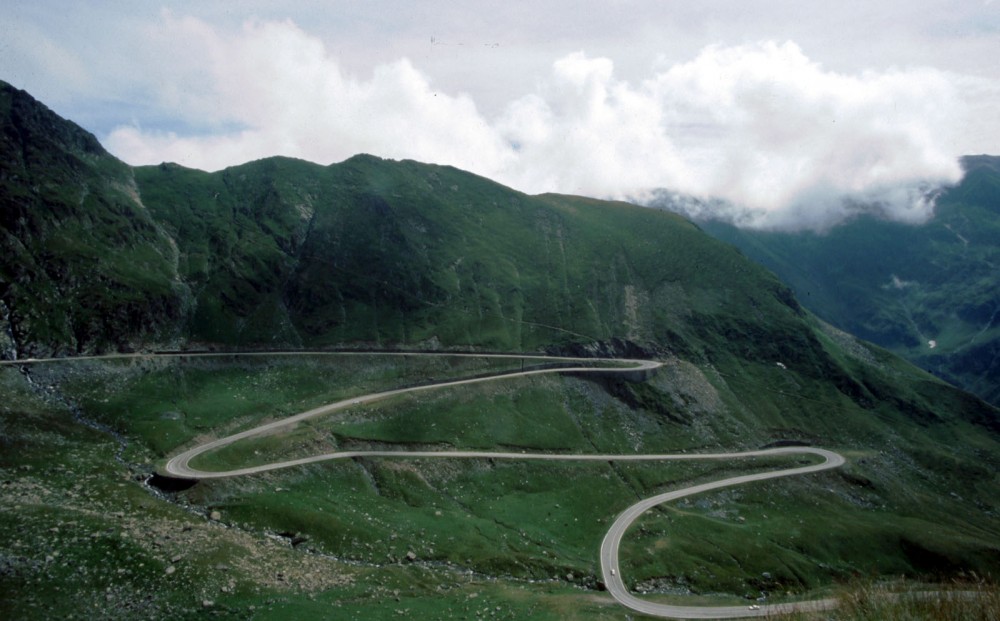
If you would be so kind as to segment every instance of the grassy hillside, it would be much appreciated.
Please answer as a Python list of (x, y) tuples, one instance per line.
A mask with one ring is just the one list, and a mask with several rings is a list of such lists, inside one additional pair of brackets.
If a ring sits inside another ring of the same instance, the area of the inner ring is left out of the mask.
[[(350, 395), (434, 379), (474, 375), (511, 366), (480, 359), (409, 359), (383, 356), (305, 355), (44, 363), (0, 369), (6, 403), (3, 407), (2, 500), (5, 618), (101, 611), (104, 618), (179, 618), (213, 612), (227, 616), (322, 618), (329, 616), (465, 618), (619, 619), (625, 614), (600, 590), (596, 549), (614, 515), (642, 496), (732, 474), (793, 465), (786, 460), (657, 464), (600, 463), (547, 465), (489, 460), (367, 459), (333, 462), (228, 481), (211, 481), (171, 494), (152, 493), (141, 482), (155, 465), (183, 446)], [(991, 430), (953, 414), (974, 409), (968, 398), (890, 357), (830, 330), (830, 337), (854, 346), (848, 365), (871, 385), (909, 383), (909, 393), (864, 408), (822, 380), (760, 363), (716, 364), (673, 360), (650, 382), (550, 377), (500, 382), (407, 397), (358, 408), (207, 457), (204, 465), (237, 465), (340, 449), (375, 448), (465, 448), (569, 452), (689, 452), (744, 449), (791, 440), (835, 448), (850, 460), (846, 470), (716, 492), (649, 513), (625, 539), (621, 569), (632, 588), (662, 600), (738, 603), (764, 596), (770, 601), (837, 592), (861, 579), (906, 576), (912, 581), (992, 575), (1000, 564), (997, 521), (999, 446)]]
[[(475, 347), (505, 350), (533, 350), (556, 343), (591, 342), (619, 337), (650, 345), (676, 341), (676, 347), (697, 349), (699, 336), (690, 318), (730, 323), (748, 301), (760, 308), (756, 321), (781, 323), (785, 312), (770, 310), (776, 305), (798, 308), (786, 290), (766, 273), (751, 266), (680, 218), (625, 205), (558, 196), (530, 197), (452, 168), (360, 156), (326, 168), (285, 158), (260, 161), (212, 175), (168, 165), (135, 170), (144, 203), (178, 242), (180, 271), (197, 298), (189, 323), (191, 339), (234, 344), (275, 344)], [(734, 262), (748, 274), (732, 279)]]
[(997, 278), (1000, 254), (1000, 158), (979, 156), (963, 159), (967, 174), (961, 183), (940, 195), (933, 220), (917, 227), (863, 217), (822, 234), (742, 231), (713, 221), (702, 225), (712, 235), (733, 243), (791, 285), (804, 306), (843, 329), (888, 348), (940, 376), (994, 403), (1000, 402), (1000, 282)]

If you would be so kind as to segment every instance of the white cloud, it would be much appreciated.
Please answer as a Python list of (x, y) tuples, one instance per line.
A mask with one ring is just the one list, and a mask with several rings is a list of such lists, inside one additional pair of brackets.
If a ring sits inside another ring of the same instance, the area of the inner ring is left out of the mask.
[(769, 42), (750, 46), (705, 48), (694, 61), (674, 66), (643, 85), (671, 116), (669, 132), (684, 141), (685, 127), (699, 127), (683, 150), (691, 174), (671, 188), (702, 197), (718, 197), (738, 206), (743, 223), (760, 226), (825, 227), (869, 203), (889, 218), (916, 222), (929, 216), (933, 204), (922, 197), (924, 188), (955, 182), (961, 177), (955, 154), (947, 150), (947, 142), (961, 126), (963, 105), (950, 75), (931, 69), (896, 70), (848, 76), (826, 71), (806, 57), (796, 45)]
[(933, 208), (925, 191), (960, 178), (955, 149), (965, 128), (961, 85), (970, 78), (924, 68), (861, 72), (849, 75), (828, 71), (805, 56), (795, 44), (766, 42), (733, 47), (709, 46), (690, 61), (667, 66), (638, 82), (617, 79), (612, 61), (576, 52), (555, 61), (549, 77), (487, 119), (468, 95), (437, 91), (429, 78), (405, 59), (379, 65), (364, 78), (344, 71), (324, 43), (290, 21), (249, 21), (239, 30), (221, 31), (202, 21), (165, 14), (148, 37), (150, 47), (169, 60), (150, 80), (161, 105), (200, 131), (189, 135), (145, 131), (139, 126), (120, 126), (107, 137), (108, 148), (133, 164), (168, 160), (211, 170), (279, 153), (325, 163), (341, 160), (357, 152), (455, 165), (530, 192), (557, 191), (602, 196), (642, 196), (644, 191), (662, 187), (698, 197), (724, 199), (707, 203), (725, 216), (750, 226), (823, 228), (864, 208), (911, 223), (927, 218)]
[(109, 148), (130, 162), (151, 163), (169, 159), (190, 166), (212, 170), (262, 157), (282, 154), (324, 163), (343, 159), (361, 151), (388, 157), (455, 163), (475, 169), (495, 170), (501, 167), (505, 146), (477, 111), (470, 97), (435, 92), (426, 78), (405, 59), (378, 66), (367, 80), (345, 74), (320, 42), (290, 22), (249, 22), (237, 33), (221, 33), (193, 18), (176, 19), (168, 14), (151, 40), (161, 48), (174, 50), (159, 93), (164, 106), (172, 108), (187, 122), (210, 128), (209, 135), (180, 136), (172, 133), (147, 132), (136, 126), (118, 127), (108, 137)]
[(675, 184), (683, 173), (685, 165), (676, 152), (673, 141), (666, 135), (661, 104), (646, 92), (633, 89), (626, 83), (614, 80), (612, 62), (606, 59), (589, 59), (582, 53), (574, 53), (554, 63), (552, 80), (537, 93), (513, 102), (495, 126), (508, 142), (518, 146), (513, 169), (504, 171), (502, 177), (529, 191), (556, 191), (598, 195), (622, 196), (637, 189)]

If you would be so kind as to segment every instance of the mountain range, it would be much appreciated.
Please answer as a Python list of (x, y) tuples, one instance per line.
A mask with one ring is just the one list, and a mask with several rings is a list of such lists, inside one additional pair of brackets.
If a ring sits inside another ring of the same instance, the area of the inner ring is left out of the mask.
[[(0, 89), (0, 365), (0, 469), (6, 490), (0, 497), (0, 617), (27, 618), (41, 605), (52, 616), (102, 611), (110, 617), (193, 617), (221, 604), (233, 616), (323, 618), (333, 606), (352, 606), (367, 618), (396, 618), (409, 605), (428, 617), (464, 617), (482, 592), (517, 618), (617, 618), (599, 594), (596, 553), (606, 522), (638, 497), (745, 467), (530, 467), (481, 459), (457, 468), (414, 460), (401, 465), (361, 459), (162, 493), (142, 484), (160, 463), (191, 443), (369, 390), (487, 372), (475, 359), (413, 364), (376, 354), (400, 350), (523, 352), (658, 358), (666, 366), (646, 382), (567, 376), (387, 405), (267, 438), (260, 451), (296, 456), (313, 447), (439, 447), (570, 452), (721, 452), (793, 443), (835, 448), (849, 460), (842, 470), (651, 512), (624, 546), (629, 586), (659, 593), (795, 596), (861, 575), (956, 579), (1000, 569), (1000, 411), (918, 367), (815, 316), (775, 274), (677, 214), (624, 203), (552, 194), (530, 196), (454, 168), (361, 155), (327, 166), (277, 156), (211, 173), (171, 164), (132, 167), (111, 156), (92, 135), (6, 83)], [(349, 350), (366, 355), (335, 363), (313, 357), (86, 360), (102, 353), (274, 349)], [(930, 274), (890, 270), (863, 276), (893, 295), (929, 294)], [(294, 547), (267, 557), (278, 567), (310, 566), (294, 587), (252, 561), (276, 537)], [(986, 325), (991, 297), (969, 300), (963, 322)], [(926, 337), (953, 342), (924, 327), (915, 349)], [(422, 545), (415, 565), (403, 543)], [(947, 231), (975, 244), (974, 230)], [(28, 361), (50, 357), (79, 363)]]
[(131, 168), (109, 155), (89, 133), (58, 118), (27, 95), (9, 88), (3, 90), (4, 133), (0, 192), (4, 192), (2, 299), (7, 357), (66, 355), (196, 344), (249, 347), (352, 346), (447, 348), (535, 351), (553, 346), (624, 339), (645, 346), (702, 356), (707, 345), (741, 336), (747, 355), (790, 361), (820, 353), (812, 325), (787, 287), (684, 219), (626, 204), (555, 195), (528, 196), (453, 168), (359, 156), (328, 167), (286, 158), (270, 158), (211, 174), (170, 164)]

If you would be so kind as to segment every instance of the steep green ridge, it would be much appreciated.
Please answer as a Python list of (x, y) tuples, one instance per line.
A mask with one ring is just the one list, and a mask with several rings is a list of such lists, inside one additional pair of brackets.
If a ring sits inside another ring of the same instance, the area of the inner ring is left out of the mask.
[[(999, 411), (907, 363), (819, 321), (769, 272), (676, 215), (623, 204), (557, 195), (528, 196), (453, 168), (359, 156), (328, 167), (276, 157), (209, 174), (171, 164), (131, 169), (107, 155), (89, 135), (9, 87), (4, 90), (3, 236), (0, 293), (8, 358), (155, 347), (313, 347), (463, 349), (649, 355), (669, 361), (650, 381), (550, 376), (446, 391), (359, 408), (205, 458), (225, 463), (356, 447), (464, 447), (576, 452), (730, 451), (778, 442), (808, 442), (842, 451), (851, 462), (846, 471), (708, 496), (651, 514), (627, 540), (622, 573), (636, 589), (728, 599), (810, 593), (856, 576), (898, 574), (926, 578), (995, 573), (1000, 567)], [(100, 613), (109, 618), (186, 618), (210, 612), (242, 617), (351, 618), (622, 618), (622, 611), (598, 594), (597, 549), (607, 523), (639, 496), (773, 464), (593, 465), (354, 460), (196, 486), (168, 497), (146, 493), (140, 481), (165, 457), (207, 436), (217, 436), (353, 394), (496, 370), (495, 363), (469, 358), (406, 362), (395, 358), (303, 355), (287, 357), (166, 358), (38, 363), (0, 367), (0, 531), (0, 617), (13, 618)], [(275, 548), (266, 533), (295, 545)]]
[(156, 340), (165, 342), (173, 337), (171, 324), (184, 314), (183, 285), (177, 280), (174, 265), (176, 254), (171, 241), (140, 203), (130, 168), (108, 154), (92, 135), (57, 116), (25, 93), (0, 82), (0, 255), (0, 349), (5, 357), (35, 353), (64, 354), (128, 347), (131, 341)]
[(821, 234), (747, 231), (715, 222), (701, 223), (706, 232), (733, 244), (771, 270), (794, 289), (798, 298), (812, 311), (841, 328), (879, 344), (997, 405), (1000, 401), (1000, 199), (1000, 157), (978, 156), (963, 158), (966, 175), (960, 184), (943, 192), (937, 200), (934, 219), (918, 227), (863, 217)]

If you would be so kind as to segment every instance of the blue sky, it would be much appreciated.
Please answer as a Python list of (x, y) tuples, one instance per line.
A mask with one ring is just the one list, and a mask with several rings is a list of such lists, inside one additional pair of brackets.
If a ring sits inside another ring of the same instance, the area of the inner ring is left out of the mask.
[(640, 199), (652, 188), (664, 187), (699, 197), (719, 197), (741, 222), (764, 227), (824, 227), (847, 215), (847, 205), (871, 204), (892, 218), (917, 222), (931, 215), (928, 191), (961, 178), (955, 158), (968, 153), (1000, 153), (1000, 5), (991, 0), (882, 2), (723, 1), (491, 2), (390, 1), (280, 2), (34, 2), (0, 2), (0, 78), (27, 90), (61, 114), (94, 132), (111, 151), (132, 165), (173, 161), (210, 171), (277, 153), (330, 164), (358, 152), (456, 165), (529, 192), (553, 191)]

